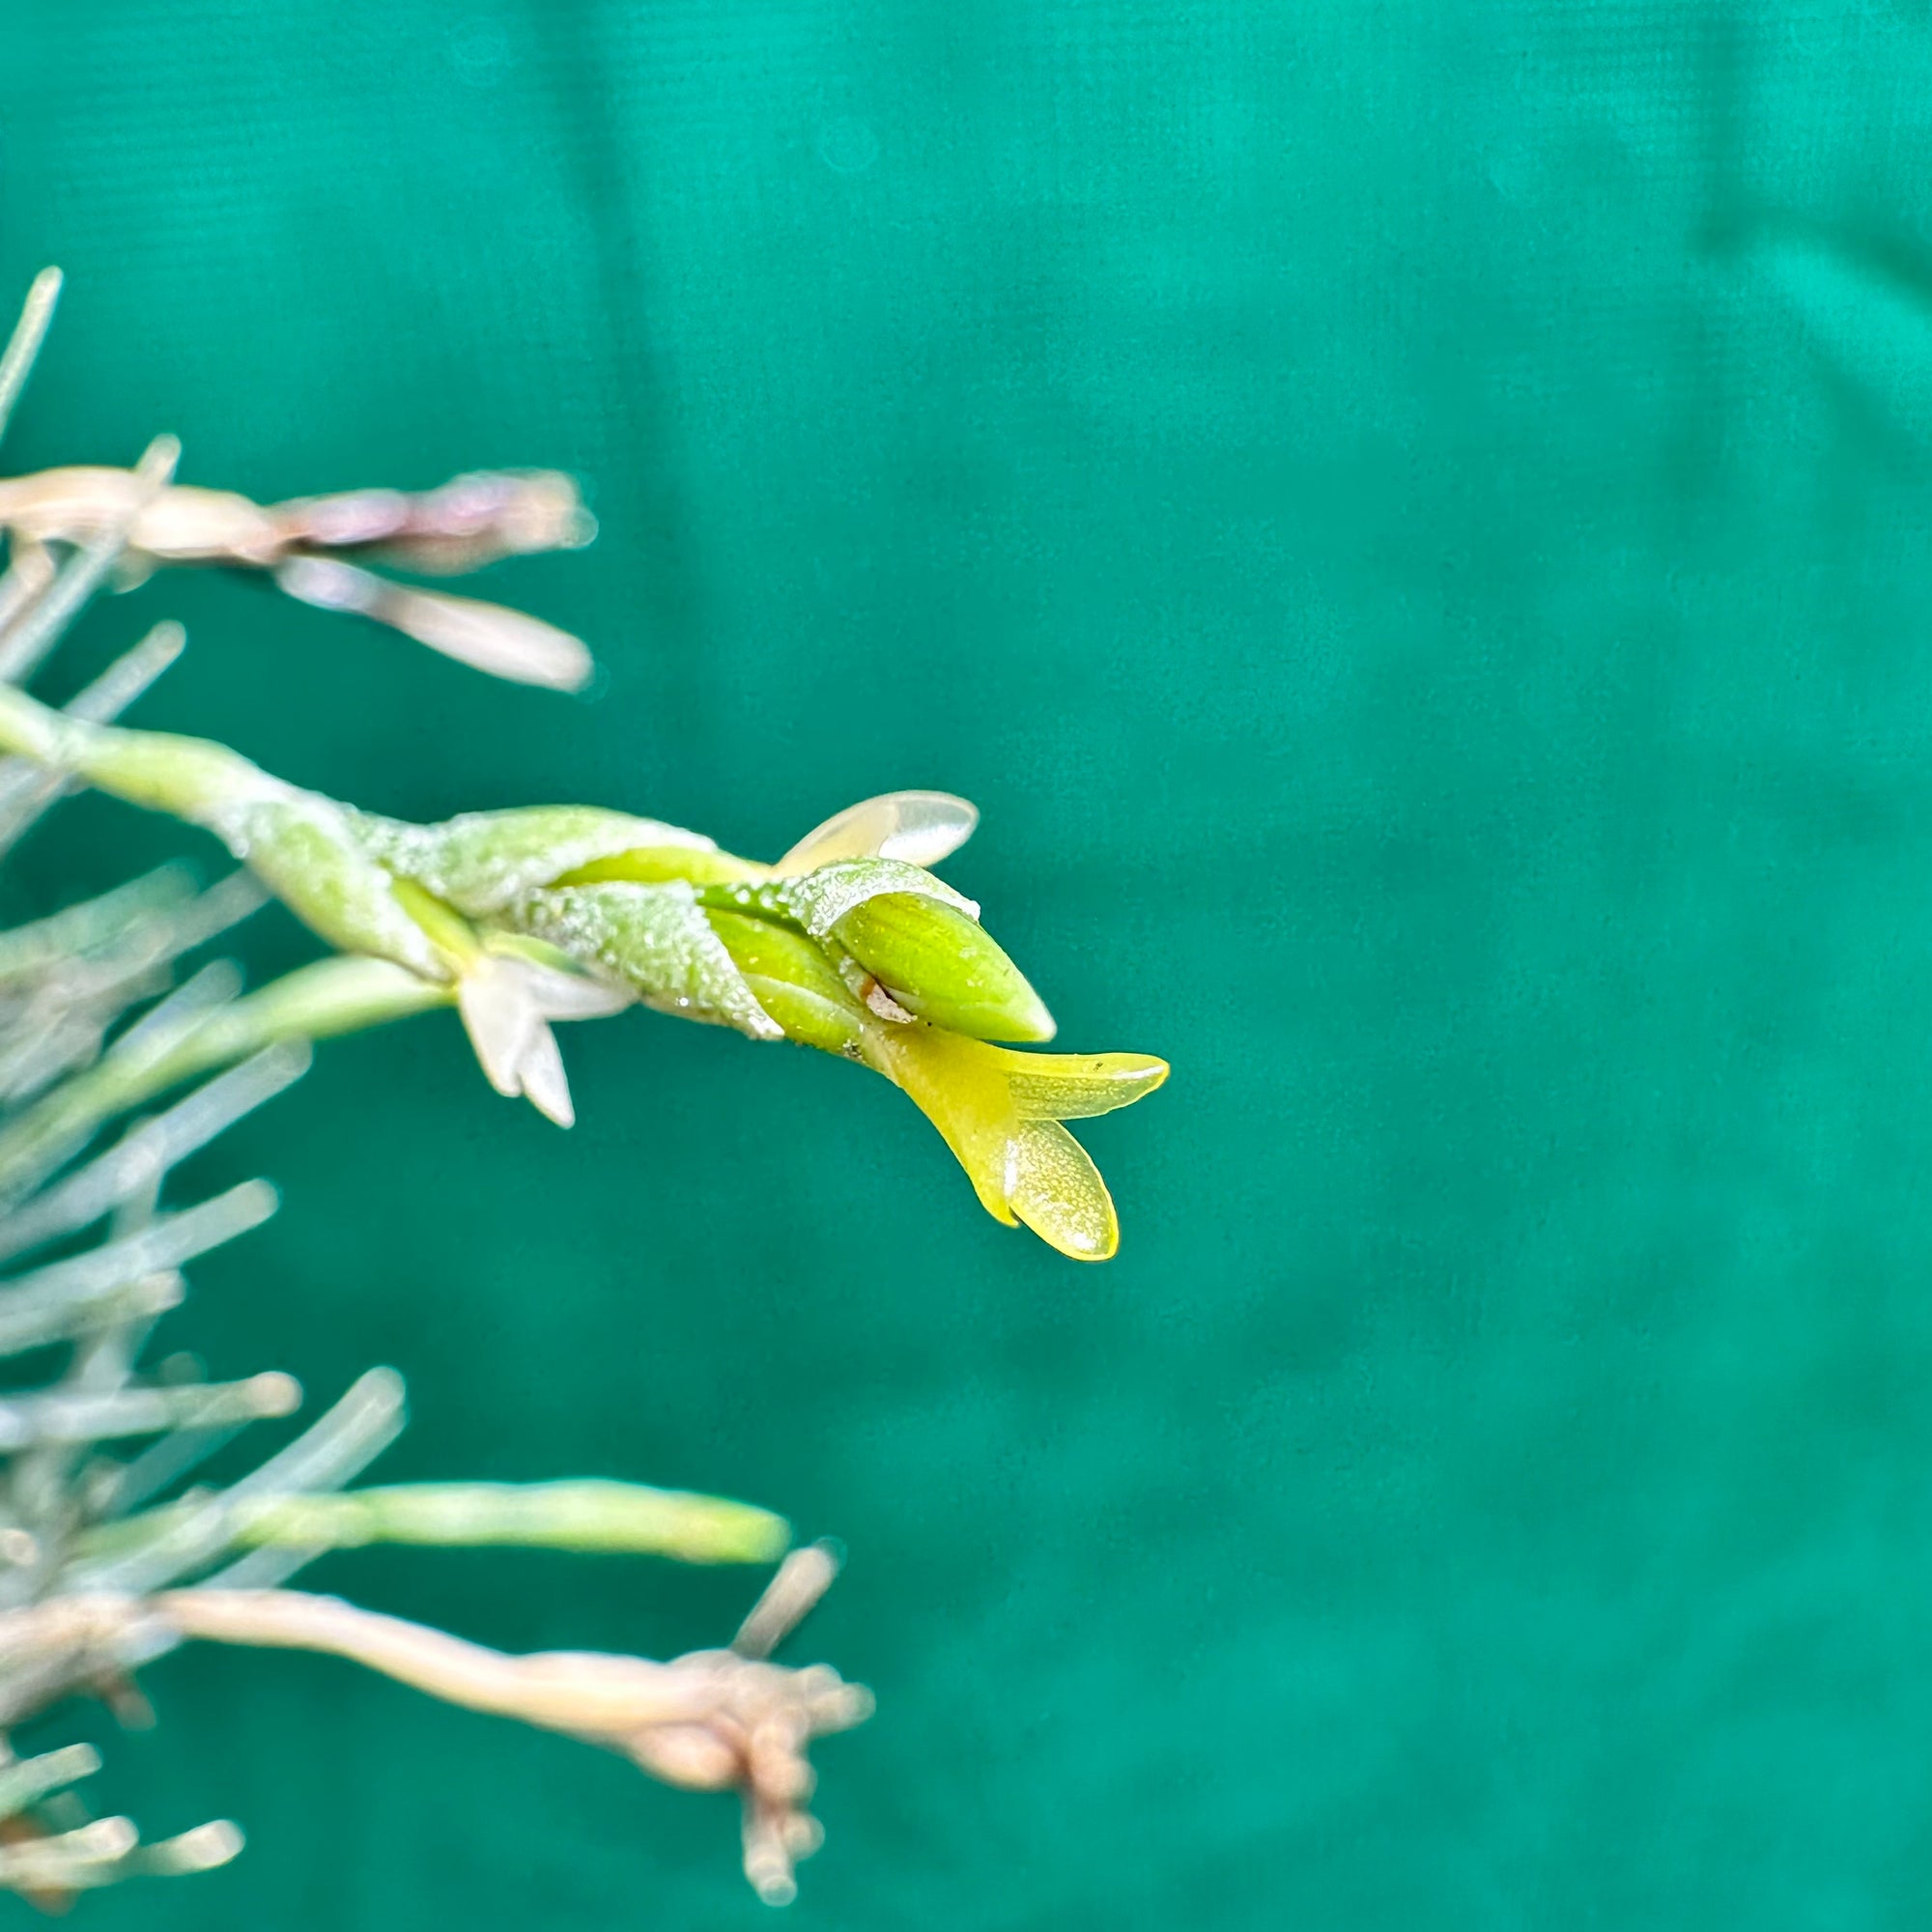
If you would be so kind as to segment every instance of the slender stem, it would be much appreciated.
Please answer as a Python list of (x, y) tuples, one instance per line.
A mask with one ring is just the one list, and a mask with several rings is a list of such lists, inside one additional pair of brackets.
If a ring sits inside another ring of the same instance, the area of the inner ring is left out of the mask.
[(51, 1149), (65, 1155), (84, 1143), (107, 1121), (187, 1080), (231, 1065), (281, 1040), (321, 1038), (356, 1031), (452, 1003), (454, 992), (383, 960), (336, 956), (298, 970), (242, 999), (184, 1022), (172, 1037), (134, 1042), (130, 1035), (93, 1067), (68, 1080), (0, 1128), (0, 1193), (18, 1192), (22, 1177), (39, 1179)]
[(17, 323), (0, 359), (0, 435), (4, 431), (28, 378), (57, 304), (63, 278), (59, 269), (51, 267), (42, 270), (32, 283)]
[[(69, 716), (92, 723), (106, 723), (119, 716), (176, 661), (185, 645), (186, 635), (180, 624), (166, 620), (154, 626), (148, 634), (63, 707)], [(0, 857), (10, 850), (57, 800), (74, 787), (68, 775), (23, 760), (0, 772)]]
[(361, 1608), (339, 1599), (290, 1590), (188, 1590), (165, 1592), (151, 1600), (153, 1608), (183, 1636), (230, 1644), (318, 1651), (335, 1655), (456, 1705), (568, 1733), (613, 1736), (659, 1724), (701, 1721), (718, 1700), (700, 1676), (658, 1662), (600, 1653), (505, 1654), (412, 1622)]

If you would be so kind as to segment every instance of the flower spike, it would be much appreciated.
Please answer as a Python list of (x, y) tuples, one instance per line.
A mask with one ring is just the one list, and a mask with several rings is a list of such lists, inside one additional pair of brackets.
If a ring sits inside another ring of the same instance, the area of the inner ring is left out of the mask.
[(753, 1038), (789, 1038), (870, 1066), (903, 1089), (941, 1131), (988, 1212), (1079, 1260), (1104, 1260), (1118, 1249), (1118, 1217), (1097, 1169), (1062, 1122), (1130, 1105), (1165, 1080), (1167, 1064), (1147, 1055), (1020, 1054), (990, 1042), (1050, 1040), (1055, 1025), (1038, 994), (980, 923), (979, 908), (908, 856), (942, 858), (974, 828), (974, 808), (945, 793), (900, 793), (864, 802), (827, 822), (773, 867), (723, 852), (699, 835), (619, 812), (571, 805), (467, 814), (428, 827), (381, 818), (283, 783), (218, 744), (82, 723), (0, 684), (0, 747), (211, 830), (321, 936), (347, 952), (387, 960), (453, 995), (482, 1067), (498, 1093), (523, 1095), (562, 1126), (575, 1118), (552, 1021), (609, 1015), (633, 1003), (731, 1028)]

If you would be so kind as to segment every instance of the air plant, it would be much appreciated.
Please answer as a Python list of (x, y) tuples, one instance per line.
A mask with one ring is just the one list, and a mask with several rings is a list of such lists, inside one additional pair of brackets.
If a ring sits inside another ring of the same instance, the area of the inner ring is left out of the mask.
[[(455, 1004), (490, 1082), (568, 1127), (575, 1117), (552, 1021), (604, 1017), (636, 1004), (731, 1028), (754, 1039), (790, 1038), (866, 1065), (900, 1086), (936, 1125), (989, 1212), (1078, 1260), (1106, 1260), (1119, 1246), (1118, 1217), (1097, 1169), (1063, 1122), (1129, 1105), (1165, 1080), (1166, 1063), (1139, 1053), (1023, 1055), (992, 1042), (1044, 1043), (1056, 1030), (1042, 1000), (979, 922), (979, 909), (930, 871), (972, 834), (976, 809), (951, 794), (910, 790), (866, 801), (834, 816), (769, 865), (724, 853), (699, 833), (582, 804), (468, 813), (429, 826), (384, 818), (276, 779), (223, 744), (114, 726), (72, 707), (57, 713), (15, 687), (0, 684), (0, 748), (40, 763), (56, 781), (76, 781), (210, 831), (319, 936), (347, 954), (394, 971), (353, 980), (357, 1001), (386, 983), (400, 1010)], [(463, 549), (441, 514), (384, 497), (385, 512), (327, 518), (242, 507), (163, 513), (178, 493), (161, 483), (125, 488), (112, 528), (141, 530), (159, 519), (169, 536), (147, 535), (148, 554), (276, 564), (288, 583), (287, 541), (381, 540), (413, 557), (427, 542), (464, 559), (549, 534), (573, 542), (579, 530), (550, 479), (543, 510), (519, 521), (498, 506)], [(520, 634), (499, 616), (482, 621), (497, 648), (469, 654), (496, 667)], [(349, 568), (301, 552), (302, 568)]]
[[(260, 1180), (188, 1206), (163, 1202), (180, 1161), (300, 1076), (314, 1039), (452, 1002), (460, 1006), (495, 1079), (568, 1114), (547, 1022), (663, 994), (669, 979), (629, 980), (539, 934), (537, 910), (493, 912), (433, 887), (465, 843), (458, 829), (430, 829), (422, 866), (396, 857), (407, 832), (278, 785), (221, 749), (110, 726), (183, 647), (179, 627), (162, 624), (57, 713), (17, 690), (99, 586), (165, 560), (269, 570), (292, 594), (365, 612), (500, 674), (574, 686), (589, 669), (582, 644), (513, 611), (388, 583), (360, 560), (376, 554), (422, 571), (582, 541), (588, 530), (566, 482), (540, 472), (470, 478), (419, 497), (378, 492), (269, 507), (171, 483), (175, 445), (163, 439), (133, 470), (62, 470), (0, 485), (12, 563), (0, 585), (0, 691), (20, 758), (0, 760), (0, 854), (79, 780), (214, 824), (251, 867), (202, 892), (172, 867), (0, 935), (0, 1353), (19, 1365), (0, 1403), (0, 1885), (48, 1907), (127, 1877), (202, 1871), (236, 1855), (242, 1834), (222, 1819), (146, 1844), (126, 1817), (90, 1817), (74, 1789), (100, 1762), (84, 1744), (15, 1757), (8, 1740), (70, 1694), (96, 1694), (129, 1720), (147, 1712), (135, 1674), (188, 1640), (327, 1651), (471, 1709), (508, 1716), (609, 1747), (668, 1783), (741, 1796), (746, 1875), (769, 1902), (792, 1896), (794, 1863), (816, 1848), (810, 1745), (867, 1717), (870, 1697), (827, 1667), (784, 1668), (770, 1656), (834, 1577), (827, 1546), (793, 1548), (783, 1520), (745, 1504), (613, 1482), (350, 1486), (403, 1427), (404, 1386), (391, 1369), (370, 1370), (305, 1430), (235, 1481), (194, 1484), (196, 1470), (242, 1429), (291, 1415), (302, 1391), (279, 1372), (214, 1384), (180, 1354), (142, 1369), (151, 1330), (185, 1296), (184, 1266), (267, 1219), (276, 1196)], [(374, 1541), (645, 1552), (690, 1562), (781, 1562), (729, 1646), (666, 1662), (584, 1652), (511, 1656), (288, 1584), (318, 1554)], [(262, 903), (258, 879), (347, 950), (246, 994), (230, 965), (180, 966)], [(52, 271), (41, 277), (0, 363), (0, 428), (16, 399), (58, 291)], [(698, 996), (739, 997), (709, 956), (690, 970)], [(516, 896), (578, 891), (545, 859)], [(166, 1095), (166, 1103), (103, 1145), (104, 1129)], [(637, 848), (597, 838), (578, 867)], [(61, 1360), (51, 1383), (26, 1385), (51, 1350)], [(662, 926), (672, 951), (697, 931), (689, 922)], [(489, 864), (507, 878), (502, 837)]]

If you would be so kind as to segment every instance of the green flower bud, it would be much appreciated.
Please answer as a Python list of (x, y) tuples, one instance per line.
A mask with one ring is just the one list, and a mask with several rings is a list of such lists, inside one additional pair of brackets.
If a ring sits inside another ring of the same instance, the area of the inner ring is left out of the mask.
[(1053, 1038), (1056, 1025), (1042, 1001), (1007, 954), (972, 917), (947, 902), (918, 893), (888, 893), (867, 898), (832, 923), (831, 935), (876, 979), (895, 1003), (913, 1015), (971, 1038), (1039, 1043)]

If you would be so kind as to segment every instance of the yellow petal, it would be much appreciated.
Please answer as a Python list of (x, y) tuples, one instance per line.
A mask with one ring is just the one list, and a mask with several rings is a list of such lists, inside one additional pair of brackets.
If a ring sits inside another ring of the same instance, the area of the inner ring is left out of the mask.
[(966, 1172), (985, 1210), (1008, 1226), (1015, 1224), (1011, 1205), (1011, 1143), (1020, 1126), (995, 1049), (921, 1022), (906, 1024), (876, 1024), (866, 1029), (866, 1044), (870, 1062), (904, 1090), (937, 1128)]
[(1035, 1121), (1022, 1125), (1009, 1147), (1010, 1204), (1021, 1221), (1061, 1253), (1081, 1261), (1100, 1261), (1113, 1257), (1119, 1246), (1118, 1221), (1112, 1200), (1091, 1157), (1066, 1129), (1054, 1121)]
[(1016, 1111), (1023, 1120), (1066, 1120), (1098, 1116), (1131, 1104), (1161, 1086), (1169, 1074), (1169, 1064), (1153, 1056), (1122, 1052), (1080, 1055), (1009, 1053), (1001, 1054)]
[[(1110, 1259), (1119, 1246), (1118, 1219), (1105, 1184), (1090, 1157), (1056, 1118), (1042, 1118), (1034, 1110), (1047, 1107), (1073, 1116), (1098, 1114), (1128, 1103), (1157, 1087), (1167, 1074), (1166, 1063), (1141, 1054), (1038, 1055), (1014, 1052), (917, 1022), (866, 1026), (865, 1054), (868, 1062), (901, 1087), (934, 1123), (969, 1176), (982, 1206), (1005, 1225), (1022, 1222), (1060, 1252), (1079, 1261)], [(1036, 1083), (1024, 1104), (1018, 1096), (1026, 1080)]]

